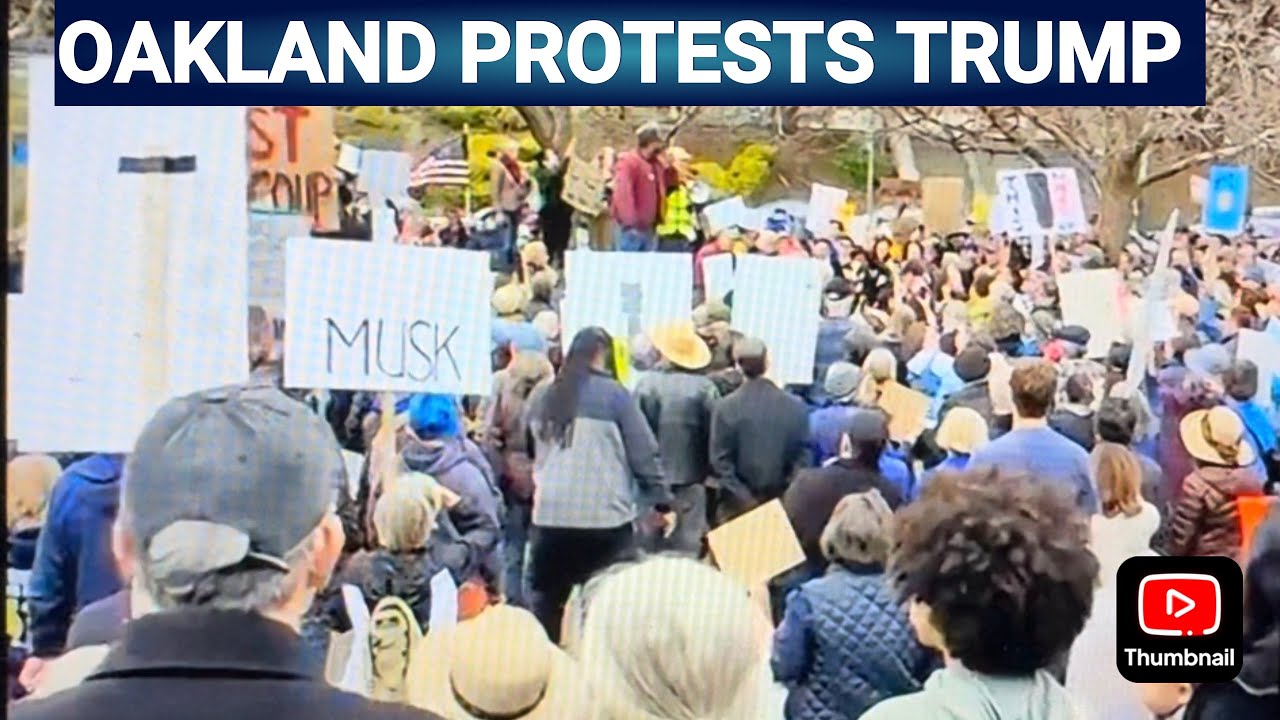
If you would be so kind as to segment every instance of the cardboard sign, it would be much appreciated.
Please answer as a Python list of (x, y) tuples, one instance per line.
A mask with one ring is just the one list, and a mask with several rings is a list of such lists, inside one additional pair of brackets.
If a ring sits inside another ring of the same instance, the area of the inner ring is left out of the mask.
[(733, 326), (743, 334), (760, 338), (765, 342), (770, 358), (769, 376), (779, 384), (810, 385), (813, 381), (813, 365), (820, 321), (822, 284), (815, 261), (806, 257), (784, 258), (747, 255), (738, 258), (735, 279)]
[(812, 183), (805, 224), (808, 230), (816, 235), (823, 236), (827, 233), (831, 221), (840, 219), (841, 213), (849, 198), (849, 194), (847, 190), (817, 183)]
[[(171, 397), (244, 380), (248, 374), (246, 316), (247, 210), (242, 185), (225, 181), (247, 173), (243, 108), (204, 107), (80, 107), (54, 106), (52, 58), (30, 59), (32, 172), (30, 231), (41, 240), (30, 247), (25, 260), (25, 293), (9, 297), (8, 390), (8, 434), (27, 452), (128, 452), (157, 405)], [(67, 197), (76, 196), (75, 211), (68, 211)]]
[(1004, 170), (997, 173), (997, 194), (991, 220), (992, 231), (1006, 233), (1014, 238), (1082, 232), (1089, 229), (1080, 192), (1078, 176), (1074, 168), (1048, 168), (1046, 169)]
[(248, 193), (251, 209), (258, 212), (305, 216), (313, 229), (336, 229), (338, 225), (339, 198), (334, 169), (337, 158), (334, 129), (334, 108), (319, 106), (258, 106), (247, 109), (247, 123), (249, 156)]
[(914, 442), (925, 429), (929, 410), (933, 400), (928, 396), (904, 386), (894, 381), (888, 381), (882, 385), (878, 405), (889, 417), (889, 436), (895, 442)]
[(605, 211), (604, 195), (606, 179), (595, 164), (575, 157), (571, 159), (566, 170), (561, 197), (569, 205), (590, 216), (599, 215)]
[(931, 232), (937, 232), (943, 235), (963, 228), (965, 221), (965, 208), (964, 203), (965, 181), (959, 177), (929, 177), (922, 180), (922, 197), (925, 227)]
[(1213, 166), (1210, 171), (1208, 186), (1203, 210), (1202, 223), (1205, 232), (1231, 236), (1243, 233), (1249, 197), (1249, 176), (1247, 167), (1239, 166)]
[(794, 530), (779, 500), (773, 500), (711, 531), (707, 537), (712, 556), (720, 569), (749, 588), (755, 588), (766, 584), (775, 577), (804, 562), (805, 556)]
[(1258, 366), (1258, 387), (1254, 400), (1264, 407), (1272, 407), (1271, 391), (1273, 379), (1280, 373), (1280, 340), (1270, 333), (1247, 330), (1241, 330), (1238, 335), (1236, 351), (1238, 359), (1252, 361)]
[(586, 250), (577, 250), (566, 253), (566, 288), (561, 320), (562, 341), (567, 348), (578, 331), (591, 326), (601, 326), (615, 338), (625, 340), (660, 325), (689, 320), (692, 309), (692, 257), (686, 253), (599, 252)]
[(1104, 357), (1113, 342), (1123, 340), (1125, 333), (1124, 315), (1116, 310), (1125, 304), (1122, 296), (1125, 292), (1123, 280), (1116, 269), (1099, 269), (1077, 271), (1057, 276), (1057, 281), (1064, 325), (1078, 325), (1090, 330), (1091, 336), (1087, 355), (1092, 358)]
[(491, 389), (491, 316), (489, 302), (492, 286), (487, 253), (461, 250), (290, 238), (286, 252), (285, 380), (289, 386), (353, 390), (487, 395)]

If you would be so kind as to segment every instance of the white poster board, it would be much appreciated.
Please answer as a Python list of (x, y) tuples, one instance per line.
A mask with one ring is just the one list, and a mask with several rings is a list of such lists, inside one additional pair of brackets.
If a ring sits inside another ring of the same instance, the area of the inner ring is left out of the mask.
[(771, 258), (747, 255), (739, 258), (736, 272), (733, 317), (734, 328), (746, 335), (760, 338), (765, 342), (771, 361), (769, 376), (779, 384), (812, 384), (814, 359), (820, 321), (822, 287), (815, 263), (809, 258)]
[(811, 186), (811, 192), (806, 217), (805, 225), (808, 230), (818, 236), (826, 236), (831, 221), (840, 219), (842, 210), (850, 197), (847, 190), (814, 182)]
[(657, 326), (689, 320), (692, 309), (692, 256), (686, 253), (603, 252), (577, 250), (566, 253), (566, 280), (565, 303), (562, 307), (562, 341), (567, 347), (577, 333), (585, 327), (600, 326), (616, 338), (626, 339)]
[(399, 198), (407, 192), (411, 173), (412, 159), (408, 153), (395, 151), (370, 150), (366, 149), (359, 152), (358, 188), (368, 194), (375, 207), (387, 198)]
[(354, 390), (488, 395), (491, 389), (491, 316), (489, 302), (492, 286), (487, 253), (452, 249), (289, 238), (286, 250), (285, 382), (288, 386)]
[(727, 228), (736, 227), (747, 229), (755, 229), (759, 224), (757, 217), (758, 213), (753, 209), (747, 207), (741, 195), (733, 197), (711, 204), (703, 208), (703, 215), (708, 229), (715, 233)]
[(1001, 170), (997, 174), (997, 195), (991, 218), (991, 227), (994, 232), (1003, 232), (1014, 238), (1082, 232), (1089, 230), (1088, 220), (1084, 208), (1077, 172), (1072, 167)]
[(31, 171), (29, 237), (22, 296), (10, 296), (8, 359), (8, 436), (25, 452), (127, 452), (158, 405), (173, 396), (244, 380), (248, 374), (246, 319), (248, 216), (246, 193), (239, 179), (248, 176), (244, 107), (54, 107), (52, 57), (29, 59)]
[(702, 273), (706, 300), (724, 300), (727, 295), (733, 291), (735, 278), (735, 256), (731, 253), (721, 253), (707, 257), (702, 260)]
[(1258, 386), (1255, 401), (1263, 407), (1272, 407), (1271, 390), (1273, 380), (1280, 371), (1280, 342), (1270, 333), (1247, 330), (1241, 330), (1237, 337), (1236, 351), (1238, 359), (1253, 361), (1258, 367)]
[(1057, 276), (1057, 283), (1064, 325), (1079, 325), (1089, 330), (1091, 335), (1087, 356), (1095, 358), (1105, 356), (1113, 342), (1123, 340), (1125, 333), (1125, 316), (1120, 310), (1125, 304), (1121, 296), (1125, 292), (1121, 275), (1114, 269), (1100, 269), (1078, 271)]

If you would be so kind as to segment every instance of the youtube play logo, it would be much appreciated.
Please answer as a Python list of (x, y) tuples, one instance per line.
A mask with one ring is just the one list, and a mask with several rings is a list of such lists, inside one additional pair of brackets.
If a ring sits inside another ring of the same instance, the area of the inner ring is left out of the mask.
[(1224, 557), (1178, 558), (1172, 557), (1134, 557), (1122, 564), (1117, 573), (1117, 664), (1122, 676), (1134, 682), (1221, 682), (1233, 679), (1240, 671), (1243, 615), (1242, 572), (1234, 560)]

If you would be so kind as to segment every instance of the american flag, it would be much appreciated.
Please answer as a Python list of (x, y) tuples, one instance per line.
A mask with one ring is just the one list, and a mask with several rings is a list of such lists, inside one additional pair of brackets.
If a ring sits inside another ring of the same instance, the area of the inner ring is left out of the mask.
[(425, 156), (411, 170), (409, 186), (414, 187), (429, 185), (467, 185), (469, 181), (469, 164), (467, 158), (467, 149), (466, 136), (461, 134), (441, 142), (429, 150)]

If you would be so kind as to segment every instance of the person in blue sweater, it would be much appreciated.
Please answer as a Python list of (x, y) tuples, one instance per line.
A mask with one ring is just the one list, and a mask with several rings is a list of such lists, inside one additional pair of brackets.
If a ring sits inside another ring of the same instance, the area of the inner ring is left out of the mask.
[(1084, 449), (1049, 427), (1047, 418), (1053, 406), (1058, 380), (1056, 367), (1045, 360), (1022, 364), (1014, 369), (1010, 380), (1014, 407), (1012, 430), (973, 453), (969, 467), (977, 469), (997, 469), (1005, 475), (1019, 475), (1069, 488), (1080, 510), (1089, 515), (1099, 511), (1098, 495), (1090, 472), (1088, 455)]
[(30, 625), (33, 659), (23, 673), (26, 678), (37, 672), (42, 660), (62, 654), (73, 615), (87, 605), (122, 590), (122, 583), (112, 551), (111, 530), (118, 511), (124, 456), (119, 454), (96, 454), (71, 465), (58, 480), (51, 494), (45, 526), (39, 537), (29, 590)]
[(782, 623), (774, 634), (772, 662), (775, 678), (789, 688), (785, 709), (786, 720), (854, 720), (883, 699), (921, 690), (924, 681), (938, 665), (938, 656), (920, 645), (913, 634), (908, 616), (885, 575), (885, 564), (891, 543), (892, 509), (875, 489), (845, 496), (837, 505), (820, 538), (822, 553), (830, 564), (823, 576), (809, 581), (790, 594)]
[(1275, 483), (1278, 478), (1271, 477), (1266, 459), (1274, 456), (1280, 444), (1267, 412), (1255, 400), (1259, 385), (1259, 370), (1256, 364), (1248, 360), (1236, 360), (1224, 378), (1224, 385), (1226, 393), (1226, 404), (1240, 416), (1246, 428), (1246, 439), (1255, 451), (1256, 460), (1253, 469), (1259, 478), (1264, 478), (1270, 483)]

